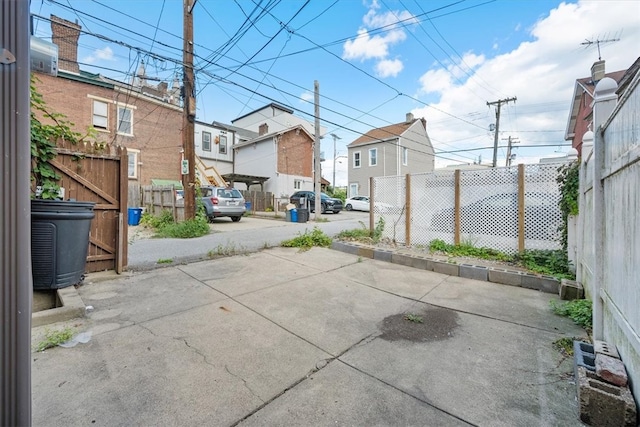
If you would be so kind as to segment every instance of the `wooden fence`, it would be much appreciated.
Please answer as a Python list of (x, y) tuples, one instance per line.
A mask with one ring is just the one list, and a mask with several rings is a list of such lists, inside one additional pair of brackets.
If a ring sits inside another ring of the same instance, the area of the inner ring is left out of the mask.
[(86, 272), (113, 270), (120, 274), (127, 264), (127, 176), (128, 158), (126, 148), (102, 144), (83, 144), (73, 145), (64, 140), (57, 143), (58, 156), (49, 162), (61, 176), (60, 184), (64, 191), (64, 198), (82, 201), (95, 202), (94, 212), (95, 216), (91, 223), (90, 240), (86, 265)]
[(176, 200), (176, 190), (174, 186), (150, 186), (141, 186), (140, 197), (141, 202), (140, 205), (145, 211), (155, 216), (160, 215), (163, 211), (167, 210), (171, 212), (175, 221), (184, 221), (184, 204), (183, 200)]
[(251, 202), (251, 211), (266, 211), (267, 208), (274, 209), (274, 198), (273, 193), (269, 192), (265, 192), (244, 190), (239, 190), (245, 199), (246, 202)]

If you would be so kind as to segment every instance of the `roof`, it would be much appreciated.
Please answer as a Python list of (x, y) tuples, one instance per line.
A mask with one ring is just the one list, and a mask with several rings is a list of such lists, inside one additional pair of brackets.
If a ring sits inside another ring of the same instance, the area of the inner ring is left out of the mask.
[(211, 123), (212, 126), (220, 128), (237, 133), (238, 135), (246, 138), (251, 139), (255, 138), (259, 136), (258, 132), (256, 132), (249, 130), (236, 126), (215, 121)]
[(403, 122), (379, 128), (373, 129), (369, 131), (348, 145), (348, 147), (376, 142), (384, 141), (399, 138), (403, 134), (417, 121), (421, 121), (424, 119), (415, 119), (410, 122)]
[(181, 181), (172, 180), (166, 179), (151, 179), (151, 182), (153, 186), (173, 186), (177, 189), (183, 189), (183, 185)]
[(271, 140), (275, 137), (295, 130), (302, 130), (312, 141), (315, 138), (301, 125), (296, 125), (291, 127), (281, 130), (262, 135), (244, 142), (234, 145), (234, 148), (240, 148), (261, 142)]
[(618, 94), (622, 93), (633, 79), (640, 69), (640, 57), (638, 57), (634, 63), (629, 67), (623, 76), (618, 83), (619, 83), (619, 87), (616, 93)]
[(234, 122), (242, 119), (258, 112), (265, 109), (269, 108), (269, 107), (283, 111), (283, 112), (293, 114), (294, 110), (276, 103), (271, 103), (252, 111), (242, 116), (236, 118), (232, 120), (232, 124)]
[[(583, 93), (587, 93), (592, 99), (597, 81), (594, 83), (591, 76), (582, 78), (576, 80), (571, 108), (571, 111), (565, 135), (565, 140), (569, 140), (573, 138), (573, 135), (576, 125), (577, 116), (580, 110), (581, 105), (580, 100)], [(618, 83), (621, 81), (627, 70), (621, 70), (616, 72), (606, 73), (605, 77), (611, 78)]]
[(102, 80), (100, 74), (95, 74), (80, 70), (80, 73), (74, 73), (61, 70), (58, 70), (57, 76), (64, 79), (71, 80), (112, 89), (114, 88), (114, 84), (109, 83)]

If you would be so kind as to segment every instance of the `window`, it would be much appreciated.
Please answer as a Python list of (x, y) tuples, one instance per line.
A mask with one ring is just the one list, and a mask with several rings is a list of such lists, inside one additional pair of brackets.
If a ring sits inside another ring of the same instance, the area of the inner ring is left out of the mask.
[(360, 168), (361, 164), (361, 152), (359, 151), (353, 153), (353, 167), (356, 168)]
[(300, 180), (294, 180), (294, 189), (299, 190), (301, 187), (302, 181)]
[(211, 133), (209, 132), (204, 132), (203, 130), (202, 135), (202, 150), (205, 151), (211, 151)]
[(349, 187), (350, 196), (353, 197), (357, 195), (358, 193), (358, 184), (356, 183), (351, 183)]
[(93, 109), (92, 124), (95, 128), (104, 129), (108, 129), (108, 103), (94, 100), (93, 103)]
[(405, 166), (409, 165), (408, 164), (408, 156), (409, 152), (408, 148), (404, 147), (402, 149), (402, 164)]
[(219, 138), (219, 153), (222, 154), (227, 154), (227, 136), (225, 135), (220, 135)]
[(118, 122), (117, 133), (127, 135), (133, 136), (133, 111), (131, 108), (119, 106), (118, 109)]
[(373, 149), (369, 149), (369, 166), (376, 166), (377, 164), (377, 148), (371, 148)]
[(128, 178), (133, 179), (138, 179), (138, 164), (139, 150), (129, 149), (127, 150), (128, 158)]

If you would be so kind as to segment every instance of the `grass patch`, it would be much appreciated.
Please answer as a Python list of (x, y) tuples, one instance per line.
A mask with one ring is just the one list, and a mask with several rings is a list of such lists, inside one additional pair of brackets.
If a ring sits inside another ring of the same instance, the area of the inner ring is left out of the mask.
[(517, 263), (528, 269), (537, 273), (553, 276), (559, 279), (563, 278), (573, 280), (575, 279), (575, 275), (570, 268), (571, 263), (568, 259), (567, 254), (562, 250), (525, 250), (523, 253), (514, 255), (513, 259)]
[(171, 211), (167, 210), (163, 210), (161, 214), (157, 216), (152, 215), (146, 212), (141, 217), (140, 223), (152, 227), (155, 231), (154, 237), (163, 238), (194, 238), (209, 234), (210, 230), (206, 215), (202, 211), (198, 211), (195, 218), (186, 220), (181, 222), (175, 222)]
[(512, 257), (494, 249), (483, 247), (476, 247), (468, 243), (464, 243), (457, 245), (448, 244), (442, 240), (438, 239), (430, 241), (429, 248), (431, 252), (441, 252), (451, 256), (458, 256), (471, 257), (489, 260), (507, 261), (511, 261)]
[(407, 321), (415, 323), (423, 323), (423, 319), (421, 316), (414, 314), (409, 313), (404, 316), (404, 319)]
[(363, 222), (359, 222), (361, 227), (359, 228), (348, 230), (343, 230), (335, 236), (338, 240), (355, 241), (363, 243), (378, 243), (382, 237), (385, 225), (384, 218), (380, 217), (373, 231), (373, 232), (367, 228)]
[(36, 347), (36, 351), (39, 352), (46, 350), (46, 349), (55, 347), (63, 343), (68, 341), (72, 338), (74, 333), (73, 329), (69, 327), (65, 327), (64, 329), (60, 330), (54, 330), (46, 329), (44, 339), (38, 343)]
[(287, 247), (297, 247), (303, 250), (307, 250), (314, 246), (323, 247), (329, 247), (332, 243), (332, 239), (316, 226), (310, 233), (307, 229), (303, 234), (298, 233), (299, 235), (293, 239), (282, 241), (280, 246)]
[(169, 264), (173, 262), (173, 260), (171, 259), (158, 259), (157, 262), (159, 264)]
[(579, 340), (578, 338), (572, 337), (564, 337), (558, 339), (553, 342), (553, 347), (565, 356), (569, 357), (574, 355), (573, 344), (574, 340)]
[(587, 299), (581, 299), (568, 301), (559, 304), (556, 300), (551, 300), (550, 303), (551, 308), (555, 314), (568, 317), (574, 321), (577, 324), (589, 331), (592, 329), (592, 301)]
[(518, 253), (513, 255), (503, 253), (494, 249), (483, 247), (476, 247), (468, 242), (463, 243), (456, 245), (449, 244), (439, 239), (435, 239), (430, 242), (429, 247), (430, 251), (444, 254), (450, 257), (467, 257), (505, 262), (524, 268), (532, 272), (552, 276), (558, 279), (564, 278), (574, 280), (576, 275), (570, 269), (570, 262), (565, 252), (561, 250), (526, 250), (522, 253)]
[(211, 250), (207, 254), (209, 258), (221, 257), (226, 256), (232, 256), (246, 252), (244, 248), (237, 248), (234, 243), (228, 243), (225, 245), (219, 244), (215, 249)]

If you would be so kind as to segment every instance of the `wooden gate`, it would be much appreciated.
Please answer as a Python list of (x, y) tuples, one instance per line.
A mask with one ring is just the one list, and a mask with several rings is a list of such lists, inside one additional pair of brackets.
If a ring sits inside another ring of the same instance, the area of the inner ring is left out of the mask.
[(58, 143), (58, 156), (50, 162), (62, 177), (60, 184), (64, 189), (64, 199), (73, 199), (77, 201), (87, 201), (96, 203), (94, 208), (95, 216), (91, 223), (90, 240), (86, 265), (86, 272), (93, 272), (111, 270), (121, 273), (127, 265), (127, 214), (128, 158), (126, 148), (113, 146), (109, 144), (82, 144), (74, 145), (64, 141)]

